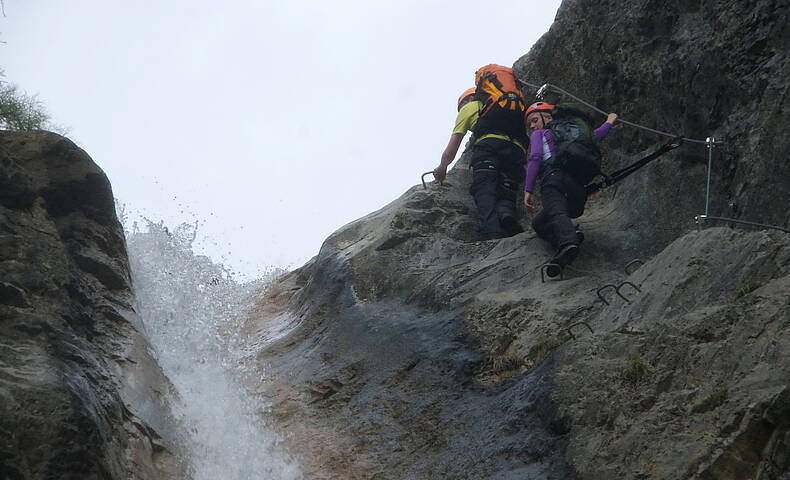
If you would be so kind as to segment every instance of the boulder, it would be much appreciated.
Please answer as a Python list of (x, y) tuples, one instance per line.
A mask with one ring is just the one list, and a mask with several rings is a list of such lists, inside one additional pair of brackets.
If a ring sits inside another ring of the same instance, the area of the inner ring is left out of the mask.
[[(301, 458), (307, 477), (321, 479), (526, 479), (786, 479), (790, 473), (788, 414), (790, 239), (785, 231), (709, 221), (700, 228), (693, 219), (705, 211), (707, 145), (687, 141), (684, 146), (592, 198), (579, 222), (586, 236), (580, 256), (558, 281), (541, 278), (541, 267), (553, 252), (530, 231), (502, 240), (478, 241), (466, 157), (450, 172), (444, 185), (416, 186), (386, 207), (339, 229), (326, 240), (316, 258), (263, 291), (246, 324), (250, 389), (271, 405), (272, 423), (290, 435), (286, 443)], [(536, 84), (551, 83), (627, 120), (697, 140), (715, 136), (710, 215), (788, 228), (790, 138), (781, 131), (788, 122), (788, 8), (784, 2), (565, 0), (550, 31), (514, 67), (521, 79)], [(665, 141), (664, 137), (622, 125), (615, 128), (605, 144), (606, 170), (618, 169)], [(439, 154), (426, 152), (426, 166)]]
[(116, 217), (109, 179), (83, 150), (59, 135), (43, 131), (23, 132), (1, 131), (0, 140), (0, 399), (0, 477), (11, 479), (140, 479), (185, 478), (186, 468), (178, 459), (177, 429), (166, 402), (171, 387), (153, 357), (140, 319), (135, 312), (123, 231)]

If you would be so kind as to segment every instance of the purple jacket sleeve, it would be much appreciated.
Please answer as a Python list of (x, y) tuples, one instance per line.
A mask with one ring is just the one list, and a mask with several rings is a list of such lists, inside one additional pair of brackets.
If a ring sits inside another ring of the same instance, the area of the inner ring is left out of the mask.
[(594, 134), (596, 138), (600, 141), (606, 137), (610, 131), (613, 125), (605, 121), (602, 125), (595, 129)]
[(530, 137), (530, 153), (528, 159), (528, 163), (525, 176), (524, 189), (527, 192), (532, 192), (534, 188), (535, 182), (539, 173), (543, 157), (544, 150), (543, 135), (546, 135), (546, 143), (550, 149), (553, 147), (553, 137), (550, 131), (541, 129), (533, 132)]
[[(532, 192), (539, 174), (544, 152), (544, 136), (551, 156), (555, 153), (554, 136), (550, 130), (542, 129), (533, 132), (530, 137), (530, 152), (525, 176), (524, 189), (527, 192)], [(613, 125), (609, 123), (605, 122), (594, 130), (594, 135), (599, 141), (603, 140), (609, 133)]]

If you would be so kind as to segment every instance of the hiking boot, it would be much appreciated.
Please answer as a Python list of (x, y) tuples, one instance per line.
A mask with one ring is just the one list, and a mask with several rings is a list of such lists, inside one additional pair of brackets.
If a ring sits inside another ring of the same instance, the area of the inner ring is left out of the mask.
[(500, 221), (501, 224), (504, 230), (509, 236), (513, 236), (524, 232), (523, 228), (516, 219), (512, 216), (504, 216)]
[(556, 263), (562, 268), (572, 263), (574, 259), (578, 256), (579, 251), (579, 247), (574, 244), (568, 244), (560, 249), (550, 262), (551, 263)]

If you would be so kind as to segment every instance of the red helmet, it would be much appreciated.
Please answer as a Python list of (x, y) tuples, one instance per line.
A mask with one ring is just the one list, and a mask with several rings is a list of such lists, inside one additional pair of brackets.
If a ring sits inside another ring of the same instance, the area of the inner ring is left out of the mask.
[(528, 107), (526, 111), (526, 116), (533, 112), (537, 111), (538, 112), (549, 112), (554, 109), (554, 105), (544, 102), (540, 101), (534, 103)]
[(458, 100), (457, 106), (458, 110), (460, 110), (462, 103), (470, 97), (476, 93), (476, 89), (477, 88), (473, 87), (464, 91), (461, 95)]

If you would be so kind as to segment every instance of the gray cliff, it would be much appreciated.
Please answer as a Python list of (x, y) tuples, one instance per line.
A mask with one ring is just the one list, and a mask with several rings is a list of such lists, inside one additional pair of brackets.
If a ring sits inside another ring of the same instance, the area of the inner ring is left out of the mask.
[(133, 298), (123, 231), (116, 217), (111, 189), (107, 178), (86, 153), (65, 138), (46, 132), (0, 132), (0, 479), (144, 479), (185, 478), (185, 469), (176, 459), (175, 429), (165, 399), (171, 387), (151, 355), (141, 321), (132, 308)]
[[(701, 141), (710, 136), (723, 143), (715, 149), (710, 215), (784, 226), (790, 224), (788, 165), (790, 139), (786, 127), (790, 105), (787, 80), (790, 76), (790, 3), (774, 0), (737, 1), (733, 0), (677, 1), (565, 0), (551, 28), (514, 67), (519, 78), (533, 84), (551, 83), (626, 120)], [(705, 145), (688, 143), (672, 160), (659, 162), (624, 184), (614, 203), (625, 213), (624, 224), (633, 228), (632, 234), (642, 247), (661, 248), (688, 228), (686, 221), (703, 212), (708, 154)], [(609, 171), (622, 165), (636, 153), (653, 148), (664, 138), (633, 128), (619, 128), (604, 145), (609, 147)]]
[[(250, 389), (271, 405), (271, 422), (286, 433), (290, 449), (300, 457), (308, 479), (671, 479), (786, 480), (790, 473), (790, 237), (785, 232), (715, 225), (699, 230), (692, 219), (704, 210), (706, 146), (689, 143), (591, 200), (580, 222), (587, 236), (579, 258), (561, 281), (542, 281), (539, 268), (552, 251), (530, 231), (505, 240), (477, 241), (473, 202), (467, 192), (471, 179), (463, 157), (443, 185), (416, 186), (392, 203), (330, 235), (313, 261), (285, 276), (263, 293), (247, 322), (251, 365)], [(626, 119), (693, 138), (713, 136), (726, 143), (716, 149), (711, 214), (787, 227), (790, 137), (786, 134), (790, 61), (787, 2), (565, 0), (550, 31), (515, 67), (526, 82), (555, 84)], [(610, 135), (606, 169), (618, 168), (664, 140), (658, 136), (620, 126)], [(435, 164), (440, 152), (425, 152), (426, 168)]]

